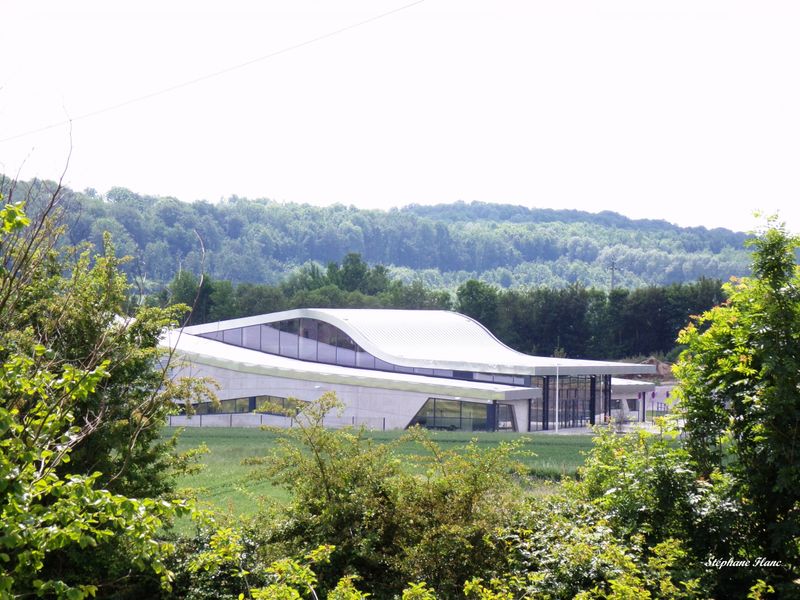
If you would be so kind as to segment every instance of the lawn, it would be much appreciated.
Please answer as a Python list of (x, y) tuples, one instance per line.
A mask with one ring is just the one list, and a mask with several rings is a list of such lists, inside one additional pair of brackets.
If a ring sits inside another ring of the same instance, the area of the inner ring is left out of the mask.
[[(215, 509), (233, 515), (254, 513), (260, 498), (283, 503), (290, 497), (287, 492), (254, 475), (259, 468), (243, 464), (244, 459), (265, 456), (275, 448), (279, 434), (257, 429), (235, 428), (187, 428), (181, 433), (178, 450), (186, 450), (205, 443), (211, 451), (200, 459), (206, 466), (199, 474), (181, 478), (178, 486), (194, 488), (198, 491), (198, 498)], [(564, 435), (455, 432), (433, 432), (432, 437), (445, 449), (457, 449), (475, 439), (480, 446), (486, 447), (495, 445), (501, 441), (522, 438), (526, 441), (525, 450), (534, 454), (518, 457), (530, 470), (532, 477), (540, 479), (553, 479), (573, 475), (584, 460), (583, 453), (591, 447), (591, 436), (586, 434)], [(423, 452), (418, 443), (407, 441), (398, 444), (397, 453), (409, 456), (409, 465), (413, 462), (412, 457)], [(382, 432), (370, 432), (369, 436), (378, 443), (395, 442), (405, 431)], [(172, 428), (165, 428), (165, 436), (171, 436), (176, 430)]]

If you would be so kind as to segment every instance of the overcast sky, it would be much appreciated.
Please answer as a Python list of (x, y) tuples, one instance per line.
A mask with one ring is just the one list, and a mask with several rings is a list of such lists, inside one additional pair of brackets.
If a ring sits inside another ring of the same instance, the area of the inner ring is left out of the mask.
[(597, 211), (613, 210), (634, 218), (658, 218), (681, 224), (749, 230), (757, 225), (752, 211), (779, 212), (792, 230), (800, 229), (800, 2), (557, 0), (373, 0), (165, 1), (4, 0), (0, 79), (0, 171), (23, 178), (58, 178), (71, 147), (67, 119), (72, 119), (72, 154), (65, 181), (75, 189), (123, 186), (141, 193), (214, 201), (233, 195), (326, 205), (335, 202), (371, 208), (472, 200)]

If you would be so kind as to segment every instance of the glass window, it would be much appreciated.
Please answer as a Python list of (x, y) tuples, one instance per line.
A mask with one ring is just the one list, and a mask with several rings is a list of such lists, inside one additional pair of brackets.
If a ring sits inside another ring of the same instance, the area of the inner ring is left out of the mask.
[(506, 404), (496, 404), (497, 424), (497, 430), (516, 431), (516, 426), (514, 420), (513, 406)]
[(330, 324), (323, 322), (319, 322), (318, 327), (318, 341), (328, 345), (335, 346), (338, 329)]
[(318, 344), (317, 345), (317, 360), (320, 362), (336, 364), (336, 334), (338, 329), (327, 323), (322, 322), (318, 322), (317, 333)]
[(543, 429), (544, 424), (542, 420), (543, 418), (543, 399), (535, 399), (531, 401), (530, 428), (531, 431), (538, 431)]
[(280, 355), (292, 358), (298, 358), (299, 328), (299, 319), (294, 319), (281, 322), (280, 335)]
[(256, 410), (261, 413), (289, 416), (295, 416), (304, 403), (304, 402), (294, 399), (265, 395), (256, 397)]
[(488, 408), (486, 404), (482, 404), (467, 402), (463, 402), (461, 407), (462, 413), (462, 429), (469, 431), (486, 431), (489, 429), (488, 418)]
[(236, 329), (223, 330), (223, 342), (233, 345), (242, 346), (242, 328), (234, 328)]
[(273, 354), (279, 354), (279, 330), (277, 327), (278, 324), (265, 324), (261, 326), (261, 351)]
[(318, 330), (317, 321), (312, 319), (302, 319), (299, 331), (299, 358), (305, 360), (317, 362), (317, 338)]
[(262, 328), (258, 325), (243, 328), (243, 346), (250, 349), (259, 350), (261, 349), (260, 330)]
[(376, 357), (375, 360), (375, 368), (379, 370), (390, 371), (395, 371), (395, 366)]
[(429, 398), (420, 410), (411, 421), (409, 426), (418, 425), (431, 429), (474, 431), (489, 431), (495, 427), (495, 418), (497, 429), (516, 431), (513, 407), (507, 404), (497, 404), (493, 405), (481, 403), (437, 398)]
[(220, 405), (218, 410), (213, 412), (229, 413), (235, 412), (236, 403), (236, 399), (228, 399), (226, 400), (221, 400)]
[(361, 368), (365, 368), (374, 370), (376, 360), (374, 356), (360, 348), (356, 352), (356, 366)]
[(454, 400), (450, 400), (436, 399), (435, 404), (435, 427), (438, 429), (456, 430), (461, 428), (461, 402)]
[(336, 347), (336, 364), (347, 366), (356, 366), (356, 353), (354, 349), (343, 347)]
[(256, 411), (271, 414), (284, 414), (285, 407), (283, 398), (266, 395), (256, 397)]
[(434, 428), (434, 420), (435, 398), (429, 398), (411, 421), (409, 426), (418, 425), (427, 428)]

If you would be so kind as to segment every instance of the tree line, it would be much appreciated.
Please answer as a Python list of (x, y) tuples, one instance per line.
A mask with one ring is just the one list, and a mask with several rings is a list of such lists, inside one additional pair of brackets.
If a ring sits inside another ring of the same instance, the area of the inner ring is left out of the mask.
[(722, 301), (722, 282), (703, 278), (695, 282), (643, 287), (631, 290), (616, 288), (609, 292), (576, 284), (561, 288), (503, 289), (485, 282), (471, 279), (460, 285), (454, 294), (428, 287), (418, 280), (409, 284), (391, 277), (389, 269), (382, 265), (368, 265), (357, 253), (348, 253), (341, 262), (330, 262), (325, 269), (313, 264), (300, 268), (278, 285), (245, 283), (235, 284), (206, 275), (201, 277), (184, 270), (150, 301), (166, 306), (177, 301), (195, 307), (187, 322), (194, 324), (262, 314), (296, 308), (379, 308), (456, 310), (476, 319), (510, 347), (529, 354), (594, 359), (611, 359), (656, 355), (666, 356), (675, 350), (677, 334), (692, 315), (699, 314)]
[[(662, 221), (632, 220), (611, 212), (595, 214), (576, 211), (536, 209), (506, 205), (456, 203), (431, 207), (413, 206), (386, 211), (361, 209), (340, 205), (320, 207), (233, 196), (218, 202), (182, 202), (175, 198), (142, 195), (118, 186), (101, 195), (89, 188), (83, 192), (64, 190), (64, 200), (70, 207), (69, 244), (89, 242), (101, 249), (103, 232), (111, 232), (120, 253), (134, 258), (122, 269), (146, 283), (164, 284), (182, 270), (209, 273), (212, 277), (237, 283), (278, 283), (285, 273), (310, 261), (325, 265), (355, 251), (371, 264), (385, 264), (393, 275), (409, 283), (419, 278), (431, 287), (453, 289), (469, 279), (478, 279), (504, 288), (527, 286), (565, 287), (572, 284), (609, 289), (612, 283), (627, 288), (694, 281), (703, 276), (722, 280), (747, 274), (749, 257), (742, 246), (746, 234), (721, 229), (681, 228)], [(16, 196), (48, 189), (42, 182), (20, 182)]]

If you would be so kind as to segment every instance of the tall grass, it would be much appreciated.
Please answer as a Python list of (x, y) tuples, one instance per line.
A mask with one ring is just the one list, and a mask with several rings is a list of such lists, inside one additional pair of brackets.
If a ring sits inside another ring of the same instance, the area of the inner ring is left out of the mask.
[[(285, 502), (289, 500), (288, 492), (258, 475), (258, 468), (244, 463), (250, 459), (264, 457), (276, 449), (280, 434), (257, 429), (237, 428), (187, 428), (180, 434), (178, 450), (186, 450), (206, 443), (210, 452), (200, 459), (206, 466), (199, 474), (181, 477), (179, 487), (194, 489), (198, 499), (211, 508), (232, 515), (245, 515), (254, 513), (261, 502)], [(532, 480), (558, 480), (566, 476), (573, 476), (584, 461), (583, 452), (590, 450), (592, 436), (584, 434), (564, 435), (467, 432), (432, 432), (431, 437), (445, 449), (458, 449), (473, 440), (481, 447), (493, 446), (502, 441), (523, 439), (525, 452), (518, 458), (529, 470)], [(405, 432), (401, 431), (367, 432), (368, 436), (377, 443), (397, 443), (396, 452), (401, 457), (407, 457), (409, 468), (413, 468), (414, 457), (425, 453), (417, 442), (401, 439)], [(165, 435), (172, 435), (176, 429), (166, 428)]]

